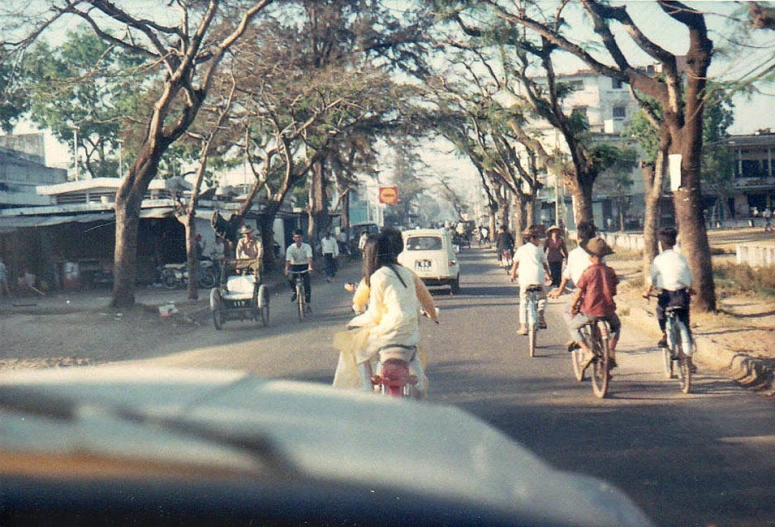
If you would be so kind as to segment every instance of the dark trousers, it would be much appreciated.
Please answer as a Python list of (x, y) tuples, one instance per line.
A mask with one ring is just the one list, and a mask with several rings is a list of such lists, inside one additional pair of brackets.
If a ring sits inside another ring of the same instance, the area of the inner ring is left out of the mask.
[(327, 278), (333, 278), (335, 275), (337, 270), (336, 261), (334, 257), (333, 253), (324, 253), (325, 274)]
[(685, 324), (687, 328), (690, 328), (690, 297), (689, 292), (685, 289), (681, 289), (676, 291), (663, 290), (658, 296), (656, 314), (660, 329), (664, 334), (666, 325), (666, 321), (665, 309), (668, 307), (676, 307), (681, 308), (678, 312), (678, 318)]
[(308, 269), (309, 265), (305, 264), (299, 265), (289, 265), (289, 271), (288, 278), (291, 289), (295, 294), (296, 281), (300, 276), (303, 281), (305, 292), (305, 300), (307, 303), (311, 303), (311, 288), (310, 273), (294, 274)]
[(557, 287), (560, 285), (562, 272), (563, 261), (558, 262), (549, 262), (550, 273), (552, 282), (551, 281), (551, 285)]

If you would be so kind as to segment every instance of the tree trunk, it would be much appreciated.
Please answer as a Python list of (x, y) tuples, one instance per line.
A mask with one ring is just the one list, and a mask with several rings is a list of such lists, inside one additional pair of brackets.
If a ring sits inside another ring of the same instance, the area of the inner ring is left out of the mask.
[[(673, 121), (670, 130), (676, 152), (682, 154), (681, 167), (681, 187), (674, 193), (674, 203), (679, 226), (682, 249), (687, 257), (693, 277), (694, 287), (697, 293), (692, 305), (701, 312), (714, 312), (716, 308), (716, 300), (711, 253), (701, 203), (701, 158), (703, 138), (703, 116), (705, 91), (707, 87), (707, 73), (713, 50), (713, 43), (709, 40), (703, 16), (689, 11), (690, 45), (686, 58), (687, 67), (685, 105), (682, 122)], [(671, 10), (673, 5), (661, 4), (665, 10)], [(683, 11), (674, 16), (683, 16)]]
[[(497, 222), (500, 226), (504, 225), (508, 226), (509, 219), (510, 209), (509, 197), (506, 195), (508, 192), (504, 184), (499, 190), (497, 194), (498, 205), (497, 218)], [(497, 231), (493, 231), (494, 235)]]
[(269, 201), (265, 206), (261, 214), (258, 219), (258, 223), (261, 233), (261, 237), (264, 250), (264, 260), (263, 262), (265, 270), (270, 270), (274, 268), (276, 261), (274, 250), (274, 221), (281, 204), (275, 201)]
[(515, 234), (515, 240), (521, 240), (521, 234), (529, 223), (527, 220), (526, 211), (526, 206), (527, 198), (522, 194), (515, 194), (515, 210), (513, 227), (513, 231)]
[(111, 306), (115, 308), (123, 308), (132, 307), (135, 302), (135, 291), (137, 272), (137, 247), (141, 205), (148, 187), (158, 171), (158, 164), (164, 147), (158, 141), (152, 145), (145, 143), (118, 190), (115, 203), (116, 227), (114, 261), (114, 282)]
[(137, 249), (139, 218), (140, 205), (133, 200), (128, 202), (117, 195), (115, 208), (116, 220), (114, 264), (114, 280), (111, 306), (115, 308), (124, 308), (133, 306), (135, 302), (135, 297), (134, 293), (137, 273)]
[(344, 232), (349, 232), (350, 224), (349, 216), (350, 202), (350, 193), (346, 191), (346, 194), (342, 197), (341, 206), (341, 227)]
[(329, 219), (327, 198), (326, 191), (326, 182), (324, 166), (324, 161), (316, 161), (312, 168), (312, 177), (310, 193), (310, 218), (309, 241), (316, 241), (321, 238), (321, 234), (327, 230), (329, 226)]
[(716, 300), (711, 253), (701, 206), (700, 177), (700, 164), (699, 153), (702, 149), (697, 149), (697, 155), (691, 148), (685, 148), (681, 167), (682, 187), (674, 193), (674, 203), (680, 236), (682, 253), (687, 256), (697, 294), (693, 300), (694, 307), (702, 312), (712, 312), (716, 310)]
[(199, 262), (197, 246), (195, 221), (193, 215), (189, 216), (184, 217), (184, 223), (186, 235), (186, 243), (187, 265), (188, 281), (187, 285), (188, 299), (194, 301), (199, 299), (198, 290)]
[(583, 221), (594, 222), (593, 203), (593, 190), (592, 185), (584, 185), (582, 182), (585, 178), (578, 178), (578, 181), (572, 181), (569, 189), (572, 199), (572, 203), (574, 219), (576, 225)]

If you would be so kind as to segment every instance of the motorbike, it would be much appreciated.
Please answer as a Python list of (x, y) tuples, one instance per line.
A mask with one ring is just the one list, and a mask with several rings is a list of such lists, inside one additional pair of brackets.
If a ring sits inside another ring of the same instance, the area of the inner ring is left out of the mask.
[(398, 398), (415, 398), (415, 387), (418, 383), (418, 378), (410, 373), (408, 361), (399, 359), (388, 359), (381, 363), (381, 375), (374, 375), (370, 378), (376, 392), (385, 395)]
[[(394, 356), (397, 355), (405, 355), (409, 349), (402, 346), (398, 346), (394, 348), (388, 348), (381, 350), (380, 354), (386, 354), (391, 357), (374, 364), (377, 373), (374, 373), (372, 364), (368, 362), (357, 365), (362, 379), (369, 379), (375, 393), (398, 398), (420, 398), (421, 394), (417, 387), (419, 380), (416, 375), (412, 374), (409, 365), (409, 361)], [(360, 316), (356, 316), (347, 325), (348, 331), (357, 331), (361, 329), (362, 323)], [(356, 283), (346, 283), (345, 290), (352, 293), (356, 291)], [(425, 317), (432, 318), (424, 309), (421, 314)], [(416, 347), (410, 348), (416, 353)]]
[(509, 273), (513, 264), (513, 260), (512, 253), (510, 249), (503, 249), (501, 256), (501, 263), (505, 269), (507, 273)]
[[(186, 263), (180, 264), (165, 264), (159, 268), (159, 279), (162, 285), (167, 289), (186, 288), (188, 281), (188, 272)], [(217, 265), (212, 259), (204, 258), (199, 261), (198, 284), (201, 288), (209, 289), (215, 286), (217, 282)]]

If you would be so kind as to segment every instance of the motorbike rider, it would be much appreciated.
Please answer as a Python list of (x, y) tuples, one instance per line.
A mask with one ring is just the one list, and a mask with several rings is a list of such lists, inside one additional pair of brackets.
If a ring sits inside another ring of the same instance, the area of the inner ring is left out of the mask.
[(499, 261), (502, 260), (503, 252), (509, 250), (513, 256), (513, 253), (515, 242), (514, 238), (508, 230), (505, 225), (502, 225), (496, 239), (496, 246), (498, 258)]
[[(334, 345), (341, 350), (334, 387), (349, 388), (360, 386), (363, 390), (372, 391), (371, 377), (374, 370), (379, 374), (381, 362), (391, 358), (397, 358), (408, 362), (410, 373), (418, 378), (416, 389), (421, 399), (427, 391), (427, 379), (424, 374), (423, 358), (417, 347), (419, 340), (419, 319), (421, 306), (433, 320), (437, 322), (437, 312), (429, 292), (416, 275), (397, 263), (397, 256), (403, 249), (403, 241), (399, 231), (387, 228), (377, 237), (369, 237), (364, 245), (363, 279), (354, 297), (354, 307), (356, 311), (364, 309), (364, 297), (368, 291), (368, 308), (348, 325), (361, 328), (356, 332), (337, 334)], [(373, 362), (377, 362), (377, 367), (373, 368)]]

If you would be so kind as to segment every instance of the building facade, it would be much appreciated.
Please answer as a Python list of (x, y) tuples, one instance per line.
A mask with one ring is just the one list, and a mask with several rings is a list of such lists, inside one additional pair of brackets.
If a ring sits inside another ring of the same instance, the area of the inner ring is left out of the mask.
[(775, 134), (768, 128), (749, 135), (738, 135), (730, 137), (726, 143), (732, 154), (733, 162), (733, 182), (734, 196), (730, 207), (737, 221), (747, 218), (757, 212), (761, 213), (768, 207), (771, 211), (775, 206)]

